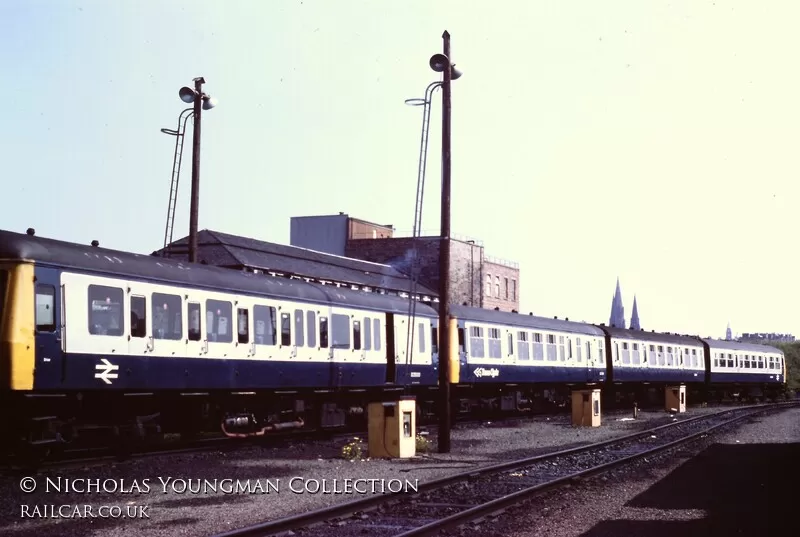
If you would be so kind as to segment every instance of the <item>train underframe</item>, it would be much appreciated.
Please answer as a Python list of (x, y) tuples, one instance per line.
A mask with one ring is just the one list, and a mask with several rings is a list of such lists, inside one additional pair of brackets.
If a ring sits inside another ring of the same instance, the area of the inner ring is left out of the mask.
[[(2, 451), (13, 453), (63, 449), (71, 445), (116, 446), (126, 450), (149, 440), (163, 440), (165, 435), (180, 435), (180, 439), (193, 439), (208, 433), (238, 438), (265, 437), (288, 429), (307, 430), (366, 429), (368, 403), (379, 401), (392, 401), (411, 394), (417, 399), (418, 425), (434, 422), (439, 415), (440, 399), (436, 386), (391, 386), (345, 391), (287, 391), (188, 393), (184, 392), (134, 393), (85, 392), (70, 394), (46, 394), (14, 393), (5, 395), (0, 405), (9, 429)], [(464, 384), (451, 386), (451, 412), (453, 418), (497, 418), (505, 415), (547, 413), (570, 409), (572, 390), (600, 389), (604, 408), (663, 406), (665, 385), (655, 384), (605, 385), (592, 384), (545, 385)], [(714, 386), (699, 383), (687, 385), (687, 404), (731, 402), (760, 402), (783, 398), (783, 385)]]

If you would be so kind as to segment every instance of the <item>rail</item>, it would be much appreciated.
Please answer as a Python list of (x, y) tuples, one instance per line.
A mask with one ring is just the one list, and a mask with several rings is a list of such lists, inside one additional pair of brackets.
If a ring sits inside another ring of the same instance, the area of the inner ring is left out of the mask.
[(392, 535), (399, 537), (431, 535), (507, 508), (534, 494), (570, 481), (606, 470), (646, 456), (669, 449), (763, 412), (797, 406), (797, 401), (735, 408), (687, 419), (593, 444), (481, 468), (421, 484), (415, 493), (379, 494), (309, 512), (227, 532), (215, 537), (265, 537), (303, 528), (302, 535), (306, 537), (336, 534), (369, 535)]

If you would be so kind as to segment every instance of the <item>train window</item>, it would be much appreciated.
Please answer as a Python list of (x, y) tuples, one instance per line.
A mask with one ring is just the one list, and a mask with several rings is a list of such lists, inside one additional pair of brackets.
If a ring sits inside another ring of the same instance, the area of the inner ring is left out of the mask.
[(603, 366), (605, 363), (604, 354), (604, 350), (601, 342), (598, 347), (598, 361), (600, 366)]
[(520, 360), (527, 360), (530, 358), (530, 354), (528, 340), (528, 333), (523, 331), (519, 331), (517, 339), (518, 339), (518, 354)]
[(88, 327), (91, 335), (122, 336), (124, 332), (123, 309), (124, 292), (121, 288), (96, 285), (88, 285)]
[(547, 340), (546, 357), (548, 361), (555, 361), (558, 359), (555, 335), (548, 334), (546, 338)]
[(142, 338), (146, 336), (146, 320), (147, 316), (146, 299), (144, 296), (134, 296), (136, 295), (130, 297), (131, 322), (130, 333), (131, 337)]
[(567, 348), (567, 356), (569, 360), (572, 360), (573, 356), (572, 341), (571, 339), (567, 338), (566, 342)]
[(513, 333), (508, 331), (507, 335), (508, 349), (508, 353), (509, 355), (513, 355), (513, 346), (514, 348)]
[(419, 353), (426, 353), (425, 336), (424, 323), (418, 323)]
[(628, 344), (627, 342), (623, 342), (622, 345), (622, 349), (624, 350), (628, 350)]
[(633, 343), (632, 346), (633, 350), (632, 351), (631, 362), (634, 364), (640, 364), (641, 362), (641, 357), (638, 343)]
[(379, 319), (373, 319), (373, 326), (374, 350), (378, 351), (381, 350), (381, 325)]
[(206, 302), (206, 325), (207, 341), (212, 342), (231, 343), (233, 338), (232, 333), (232, 307), (231, 302), (208, 299)]
[(432, 325), (431, 330), (431, 350), (432, 354), (438, 354), (439, 342), (438, 329)]
[(316, 315), (314, 311), (308, 311), (306, 315), (307, 337), (307, 346), (311, 348), (316, 347), (316, 335), (317, 331), (316, 322)]
[(328, 321), (327, 317), (321, 316), (319, 320), (320, 347), (321, 348), (328, 348)]
[(586, 359), (587, 361), (591, 360), (591, 341), (587, 341), (586, 344)]
[(364, 318), (363, 324), (364, 336), (364, 350), (371, 350), (372, 341), (371, 328), (372, 324), (370, 318)]
[(485, 356), (485, 352), (483, 333), (483, 328), (476, 326), (470, 326), (470, 346), (469, 351), (471, 356), (475, 358), (482, 358)]
[(41, 284), (37, 284), (35, 294), (35, 303), (36, 307), (35, 314), (36, 330), (44, 332), (53, 332), (56, 330), (55, 321), (55, 312), (54, 308), (55, 302), (55, 290), (54, 286)]
[(152, 334), (154, 339), (171, 340), (178, 340), (182, 338), (182, 302), (180, 296), (168, 294), (157, 293), (153, 293), (151, 306), (152, 310)]
[(361, 323), (357, 320), (353, 320), (352, 324), (353, 330), (353, 350), (360, 350), (362, 346), (361, 329)]
[(576, 338), (576, 342), (575, 346), (576, 352), (576, 358), (577, 362), (581, 362), (582, 360), (582, 351), (581, 340), (580, 338)]
[(290, 313), (281, 313), (281, 346), (291, 346), (291, 324), (292, 322)]
[(294, 312), (295, 332), (295, 346), (300, 347), (305, 345), (304, 337), (305, 333), (304, 326), (304, 314), (303, 310), (296, 309)]
[(255, 305), (253, 314), (255, 337), (255, 343), (258, 345), (268, 345), (273, 346), (277, 344), (276, 315), (276, 308), (269, 306)]
[(496, 328), (488, 328), (488, 358), (501, 358), (502, 354), (502, 350), (500, 338), (500, 330)]
[(199, 303), (193, 303), (189, 302), (187, 306), (188, 314), (188, 339), (191, 341), (200, 341), (202, 332), (201, 321), (201, 307)]
[(732, 354), (728, 353), (727, 358), (728, 358), (727, 362), (728, 367), (732, 367), (731, 368), (735, 367), (733, 356)]
[(245, 308), (237, 308), (238, 334), (238, 343), (243, 344), (249, 343), (249, 310)]
[(534, 360), (544, 360), (544, 356), (545, 352), (544, 350), (544, 346), (542, 342), (542, 335), (538, 333), (532, 333), (533, 345), (532, 354)]
[(333, 314), (332, 319), (332, 347), (335, 349), (350, 349), (350, 320), (347, 315), (337, 314)]
[(465, 343), (465, 339), (464, 328), (459, 327), (457, 331), (458, 337), (459, 352), (465, 352), (465, 348), (464, 347)]

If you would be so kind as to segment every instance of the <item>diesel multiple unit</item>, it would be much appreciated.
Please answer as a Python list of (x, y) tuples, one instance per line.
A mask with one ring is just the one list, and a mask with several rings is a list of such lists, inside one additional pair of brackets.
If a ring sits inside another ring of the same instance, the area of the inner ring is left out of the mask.
[[(542, 397), (553, 399), (575, 387), (596, 386), (635, 393), (649, 386), (683, 384), (709, 393), (730, 391), (761, 396), (781, 389), (786, 377), (783, 353), (774, 347), (608, 327), (462, 306), (450, 306), (449, 326), (439, 327), (437, 310), (429, 303), (417, 302), (412, 312), (408, 298), (182, 262), (0, 231), (0, 409), (18, 439), (36, 442), (67, 440), (82, 428), (104, 426), (118, 430), (156, 424), (159, 431), (190, 433), (214, 423), (230, 435), (251, 435), (285, 427), (341, 425), (349, 415), (362, 413), (367, 402), (401, 393), (414, 393), (422, 406), (435, 400), (439, 367), (448, 367), (454, 393), (465, 408), (494, 403), (513, 409)], [(446, 329), (452, 351), (449, 356), (438, 356), (439, 329)]]

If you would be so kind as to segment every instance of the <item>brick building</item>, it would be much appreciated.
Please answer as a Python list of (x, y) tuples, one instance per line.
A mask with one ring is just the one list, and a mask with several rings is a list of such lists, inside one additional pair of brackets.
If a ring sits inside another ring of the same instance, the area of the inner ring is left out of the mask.
[[(304, 247), (391, 266), (404, 274), (411, 274), (415, 248), (418, 253), (419, 283), (432, 290), (439, 290), (439, 256), (440, 240), (438, 236), (430, 236), (415, 238), (397, 236), (393, 228), (350, 217), (343, 213), (333, 217), (327, 216), (293, 217), (291, 223), (291, 245)], [(520, 276), (518, 264), (487, 256), (481, 241), (453, 237), (450, 242), (450, 290), (451, 302), (504, 311), (519, 310), (519, 294)], [(335, 222), (335, 237), (331, 232), (331, 222)], [(332, 237), (329, 243), (325, 237)]]

